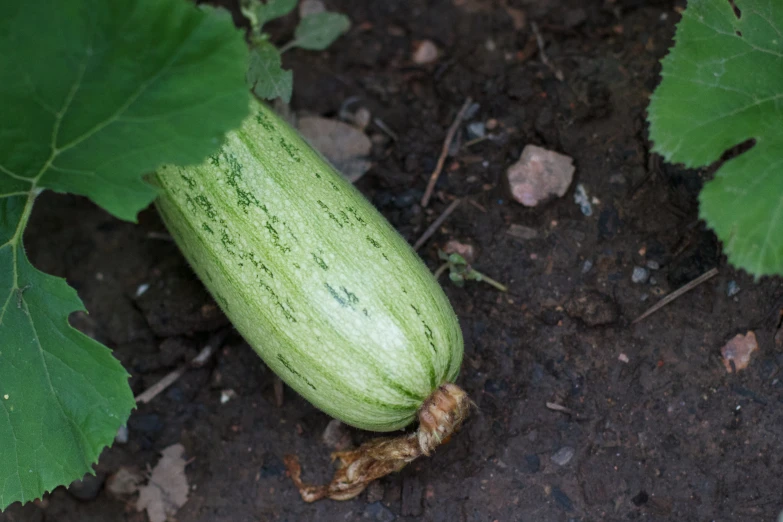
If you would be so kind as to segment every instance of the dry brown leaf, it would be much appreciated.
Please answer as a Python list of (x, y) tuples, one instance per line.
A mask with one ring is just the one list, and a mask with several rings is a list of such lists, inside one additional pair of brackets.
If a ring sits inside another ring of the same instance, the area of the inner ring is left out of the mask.
[(124, 467), (120, 468), (106, 480), (106, 489), (110, 494), (116, 498), (121, 499), (128, 497), (134, 494), (139, 490), (139, 486), (144, 480), (143, 476), (137, 469)]
[(185, 471), (186, 462), (183, 457), (184, 447), (180, 444), (175, 444), (164, 449), (161, 453), (161, 458), (153, 469), (147, 484), (139, 488), (139, 497), (135, 506), (138, 511), (146, 510), (150, 522), (166, 522), (167, 518), (176, 514), (177, 510), (187, 502), (189, 488)]

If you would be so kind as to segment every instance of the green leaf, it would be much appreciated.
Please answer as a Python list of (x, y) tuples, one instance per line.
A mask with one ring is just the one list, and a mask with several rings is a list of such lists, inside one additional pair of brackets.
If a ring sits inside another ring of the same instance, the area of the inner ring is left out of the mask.
[(267, 42), (262, 42), (251, 50), (250, 59), (247, 75), (247, 79), (254, 93), (261, 98), (270, 100), (280, 97), (287, 105), (290, 101), (293, 84), (293, 75), (292, 71), (282, 69), (280, 52), (275, 46)]
[(330, 12), (322, 12), (305, 16), (300, 22), (295, 31), (295, 37), (292, 45), (303, 49), (312, 50), (324, 50), (340, 36), (350, 28), (350, 21), (347, 16), (338, 13)]
[(0, 511), (15, 501), (27, 502), (56, 487), (84, 476), (127, 418), (134, 404), (126, 373), (108, 349), (69, 326), (68, 315), (84, 306), (65, 281), (36, 271), (25, 255), (21, 240), (37, 193), (46, 188), (85, 195), (119, 218), (132, 219), (156, 194), (141, 178), (162, 163), (196, 164), (219, 147), (224, 132), (239, 124), (249, 109), (245, 76), (247, 53), (242, 34), (234, 28), (228, 14), (211, 9), (201, 10), (182, 0), (60, 0), (30, 0), (0, 4), (0, 217)]
[(261, 0), (241, 0), (241, 9), (243, 14), (250, 20), (253, 31), (258, 34), (261, 32), (263, 25), (270, 21), (284, 16), (291, 12), (296, 6), (298, 0), (268, 0), (266, 3)]
[(76, 293), (61, 279), (44, 274), (30, 264), (21, 245), (21, 230), (14, 226), (22, 223), (32, 204), (32, 197), (14, 196), (0, 200), (0, 265), (14, 270), (0, 270), (0, 427), (0, 510), (17, 501), (29, 501), (62, 484), (67, 484), (89, 472), (103, 449), (115, 436), (119, 426), (125, 422), (135, 403), (127, 382), (128, 374), (107, 348), (69, 326), (67, 318), (71, 312), (84, 309)]
[(719, 160), (725, 151), (750, 139), (756, 140), (754, 147), (721, 165), (713, 181), (707, 182), (700, 195), (700, 214), (722, 241), (730, 262), (757, 276), (783, 273), (783, 3), (771, 0), (735, 0), (741, 16), (737, 17), (728, 1), (706, 0), (690, 0), (676, 31), (676, 45), (663, 61), (662, 82), (653, 95), (649, 110), (650, 136), (655, 144), (654, 149), (669, 161), (682, 163), (689, 167), (703, 166)]
[(130, 220), (156, 196), (152, 187), (142, 181), (141, 176), (163, 163), (196, 164), (217, 148), (225, 131), (239, 124), (249, 109), (244, 77), (248, 54), (241, 35), (233, 26), (228, 12), (212, 10), (202, 11), (181, 0), (64, 0), (53, 3), (43, 0), (4, 2), (0, 12), (0, 97), (3, 101), (0, 117), (0, 193), (16, 191), (27, 185), (87, 196), (115, 216)]

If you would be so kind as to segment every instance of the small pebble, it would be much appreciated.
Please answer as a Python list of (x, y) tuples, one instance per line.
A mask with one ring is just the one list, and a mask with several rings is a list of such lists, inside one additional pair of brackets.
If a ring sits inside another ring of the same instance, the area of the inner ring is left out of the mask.
[(582, 267), (582, 274), (586, 274), (591, 270), (593, 266), (593, 262), (590, 260), (585, 260), (585, 261)]
[(412, 58), (414, 63), (421, 65), (433, 63), (438, 59), (438, 49), (432, 41), (428, 40), (420, 41), (414, 51)]
[(150, 287), (151, 286), (147, 283), (142, 283), (144, 284), (139, 285), (136, 291), (136, 296), (137, 298), (143, 295)]
[(575, 449), (569, 446), (564, 446), (551, 456), (551, 460), (560, 466), (565, 466), (573, 457), (575, 453)]
[(746, 369), (750, 362), (752, 354), (759, 350), (757, 339), (753, 331), (748, 331), (746, 335), (738, 334), (720, 349), (723, 357), (723, 362), (727, 372), (732, 373)]
[(232, 389), (221, 390), (220, 402), (221, 404), (225, 404), (230, 401), (230, 400), (236, 396), (236, 392)]
[(647, 268), (651, 270), (659, 270), (660, 268), (660, 263), (654, 260), (648, 260), (646, 264)]
[(632, 282), (636, 284), (641, 284), (647, 282), (650, 276), (650, 272), (647, 268), (635, 266), (633, 270), (632, 277)]
[(533, 145), (527, 144), (523, 150), (519, 160), (507, 168), (506, 174), (509, 190), (516, 201), (527, 207), (533, 207), (556, 196), (561, 197), (565, 195), (573, 179), (575, 168), (571, 157)]
[(581, 184), (577, 184), (574, 196), (575, 203), (579, 205), (582, 213), (586, 216), (591, 216), (593, 213), (592, 205), (589, 198), (584, 185), (580, 183)]
[(467, 127), (468, 135), (469, 139), (483, 138), (486, 134), (485, 124), (482, 122), (471, 122)]
[(119, 444), (125, 444), (128, 442), (129, 434), (127, 426), (124, 425), (119, 428), (117, 433), (115, 437), (115, 442)]
[(629, 359), (627, 355), (624, 353), (620, 353), (619, 357), (618, 355), (618, 360), (624, 363), (629, 363)]
[(740, 292), (741, 289), (735, 280), (730, 280), (727, 285), (727, 295), (728, 297), (732, 297), (736, 295)]

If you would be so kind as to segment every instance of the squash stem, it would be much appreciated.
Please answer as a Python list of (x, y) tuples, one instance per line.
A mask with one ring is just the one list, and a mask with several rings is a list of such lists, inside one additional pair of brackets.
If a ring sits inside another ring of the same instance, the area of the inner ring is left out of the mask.
[(331, 483), (319, 486), (304, 484), (301, 479), (301, 468), (297, 457), (292, 455), (285, 456), (285, 464), (304, 501), (311, 502), (325, 498), (336, 500), (348, 500), (357, 496), (373, 481), (391, 473), (399, 471), (407, 464), (423, 455), (428, 456), (442, 443), (448, 440), (462, 424), (467, 417), (472, 404), (466, 393), (455, 384), (445, 383), (436, 389), (424, 402), (419, 410), (419, 427), (416, 431), (396, 438), (386, 437), (374, 439), (353, 450), (332, 453), (332, 458), (340, 461), (341, 466), (335, 473)]

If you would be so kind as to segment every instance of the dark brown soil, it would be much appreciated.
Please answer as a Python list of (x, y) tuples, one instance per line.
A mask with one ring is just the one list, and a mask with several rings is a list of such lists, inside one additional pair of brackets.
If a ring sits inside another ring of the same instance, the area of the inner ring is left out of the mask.
[[(462, 204), (420, 253), (433, 270), (437, 265), (436, 247), (453, 238), (473, 244), (480, 252), (474, 266), (509, 285), (508, 295), (478, 282), (459, 289), (442, 280), (460, 318), (467, 346), (460, 382), (479, 407), (461, 433), (429, 459), (420, 460), (351, 501), (304, 504), (286, 475), (282, 460), (286, 452), (300, 455), (307, 480), (324, 481), (330, 476), (329, 450), (321, 439), (329, 418), (287, 389), (283, 408), (275, 405), (273, 375), (235, 332), (207, 367), (186, 373), (173, 387), (134, 412), (129, 422), (129, 442), (106, 450), (97, 468), (101, 478), (123, 466), (154, 466), (160, 449), (180, 441), (187, 450), (191, 498), (175, 517), (181, 522), (310, 521), (711, 521), (773, 521), (782, 507), (780, 479), (783, 468), (783, 354), (773, 341), (783, 297), (780, 279), (754, 280), (728, 266), (713, 235), (697, 220), (697, 193), (708, 173), (668, 166), (649, 152), (644, 111), (679, 16), (673, 1), (508, 0), (527, 19), (519, 30), (502, 1), (476, 0), (327, 1), (327, 5), (350, 15), (355, 27), (326, 53), (290, 52), (285, 60), (295, 71), (294, 108), (334, 117), (346, 99), (355, 96), (398, 135), (398, 141), (378, 139), (373, 150), (374, 167), (358, 185), (410, 242), (415, 240), (455, 196), (470, 196), (477, 205)], [(65, 277), (77, 289), (91, 314), (73, 316), (73, 323), (112, 348), (131, 373), (136, 394), (196, 353), (211, 335), (228, 324), (172, 244), (153, 210), (142, 213), (139, 226), (117, 221), (81, 198), (49, 194), (42, 196), (26, 239), (31, 259), (40, 269)], [(503, 184), (504, 171), (530, 142), (574, 157), (578, 182), (596, 199), (591, 217), (583, 214), (570, 193), (542, 207), (529, 210), (510, 200)], [(93, 501), (78, 501), (62, 487), (38, 504), (11, 507), (0, 521), (91, 522), (144, 521), (147, 517), (102, 490)], [(453, 117), (468, 95), (481, 105), (467, 123), (497, 119), (497, 138), (463, 148), (449, 160), (429, 209), (417, 205)], [(753, 329), (761, 347), (746, 371), (728, 375), (721, 362), (720, 348), (731, 336)], [(663, 295), (717, 265), (720, 274), (637, 325), (630, 322)], [(430, 39), (443, 51), (435, 65), (418, 67), (409, 59), (416, 41)], [(562, 71), (563, 82), (540, 60), (530, 23), (538, 23), (553, 67)], [(631, 282), (632, 267), (659, 262), (646, 285)], [(512, 223), (534, 228), (538, 237), (522, 240), (506, 233)], [(234, 389), (237, 397), (221, 405), (221, 390)], [(732, 279), (742, 289), (735, 297), (726, 296)], [(274, 29), (282, 37), (293, 26), (287, 20)], [(562, 404), (571, 414), (549, 409), (546, 403)], [(351, 431), (355, 444), (369, 435)], [(135, 297), (141, 284), (151, 285), (141, 297)], [(368, 134), (386, 136), (372, 124)]]

